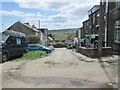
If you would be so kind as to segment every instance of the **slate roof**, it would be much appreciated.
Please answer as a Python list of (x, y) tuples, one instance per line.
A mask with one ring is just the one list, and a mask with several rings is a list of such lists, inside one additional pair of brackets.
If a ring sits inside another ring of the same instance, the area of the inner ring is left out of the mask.
[(7, 30), (10, 30), (12, 26), (16, 24), (20, 24), (36, 32), (40, 32), (40, 30), (36, 30), (38, 29), (34, 27), (25, 23), (22, 23), (19, 21), (10, 26)]

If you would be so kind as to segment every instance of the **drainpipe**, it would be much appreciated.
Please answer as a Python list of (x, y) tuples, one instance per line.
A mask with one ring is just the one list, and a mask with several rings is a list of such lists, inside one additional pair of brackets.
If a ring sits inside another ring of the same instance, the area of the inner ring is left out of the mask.
[(78, 32), (78, 45), (81, 46), (80, 42), (81, 36), (81, 29), (79, 29)]
[(109, 26), (109, 0), (108, 2), (108, 6), (107, 10), (108, 8), (107, 17), (107, 37), (106, 35), (107, 41), (107, 45), (106, 45), (108, 48), (108, 38)]
[(107, 12), (106, 13), (107, 25), (105, 28), (105, 40), (106, 44), (105, 42), (105, 47), (108, 47), (108, 36), (109, 24), (109, 2), (107, 0), (106, 4), (107, 2)]

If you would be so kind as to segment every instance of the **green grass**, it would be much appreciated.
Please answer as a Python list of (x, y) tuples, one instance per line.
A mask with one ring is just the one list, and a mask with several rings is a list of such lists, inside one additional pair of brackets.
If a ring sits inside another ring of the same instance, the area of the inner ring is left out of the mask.
[(33, 60), (39, 58), (41, 58), (49, 55), (44, 51), (31, 51), (27, 53), (20, 58), (22, 60)]

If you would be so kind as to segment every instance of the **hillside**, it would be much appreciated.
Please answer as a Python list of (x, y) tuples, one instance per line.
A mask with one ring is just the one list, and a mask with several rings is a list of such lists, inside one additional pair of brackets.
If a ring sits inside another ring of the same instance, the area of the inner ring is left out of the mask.
[(70, 29), (62, 29), (52, 30), (48, 30), (48, 33), (63, 33), (74, 32), (79, 30), (79, 28), (72, 28)]

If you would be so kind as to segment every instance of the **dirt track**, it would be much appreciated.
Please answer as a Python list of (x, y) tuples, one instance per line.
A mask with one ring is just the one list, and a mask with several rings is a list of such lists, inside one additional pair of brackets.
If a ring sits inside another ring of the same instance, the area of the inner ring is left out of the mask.
[(109, 81), (103, 70), (97, 60), (93, 62), (86, 62), (82, 61), (71, 52), (71, 51), (64, 48), (58, 48), (60, 49), (55, 49), (55, 50), (52, 54), (47, 57), (35, 60), (29, 61), (13, 61), (4, 63), (3, 68), (3, 87), (6, 88), (105, 88), (109, 87), (107, 84)]

